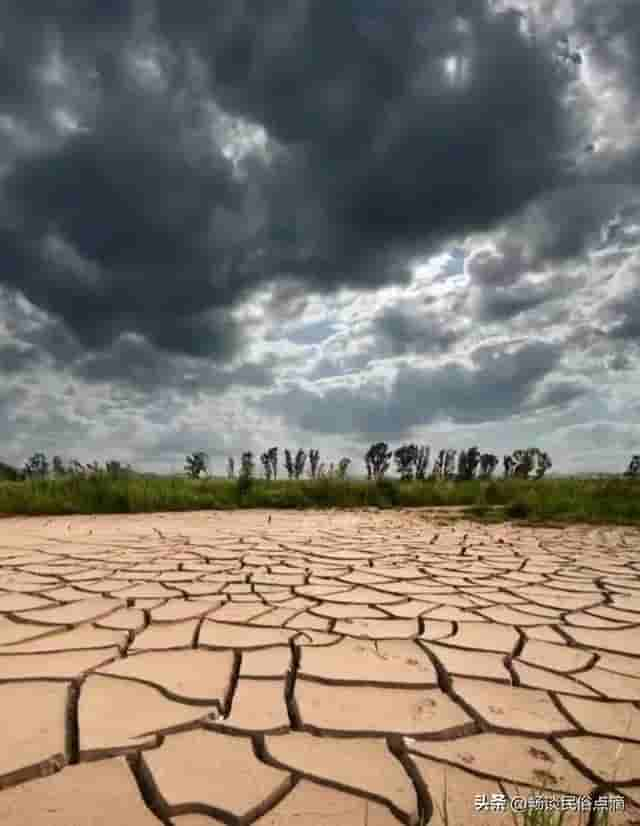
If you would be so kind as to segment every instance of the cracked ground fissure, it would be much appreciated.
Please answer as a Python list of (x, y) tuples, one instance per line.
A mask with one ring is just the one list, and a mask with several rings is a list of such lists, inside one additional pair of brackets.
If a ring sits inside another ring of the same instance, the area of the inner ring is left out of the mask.
[[(509, 794), (518, 786), (553, 794), (621, 794), (627, 809), (609, 822), (632, 823), (640, 804), (640, 531), (584, 526), (535, 528), (516, 524), (484, 526), (465, 521), (437, 526), (418, 510), (399, 511), (275, 512), (260, 511), (4, 520), (0, 560), (0, 700), (8, 715), (7, 748), (0, 761), (0, 821), (10, 826), (48, 821), (53, 797), (62, 821), (112, 824), (103, 786), (133, 807), (129, 823), (180, 826), (188, 814), (235, 826), (308, 824), (349, 811), (347, 826), (444, 823), (441, 802), (443, 776), (458, 819), (484, 823), (474, 810), (474, 796), (484, 790)], [(486, 824), (512, 823), (510, 812), (487, 814)], [(496, 763), (499, 749), (514, 755)]]

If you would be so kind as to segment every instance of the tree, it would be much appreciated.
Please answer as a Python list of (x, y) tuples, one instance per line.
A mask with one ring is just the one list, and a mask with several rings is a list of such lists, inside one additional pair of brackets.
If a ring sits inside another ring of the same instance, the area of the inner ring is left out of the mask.
[(457, 450), (455, 449), (448, 449), (446, 452), (444, 468), (444, 475), (445, 479), (449, 480), (455, 478), (455, 461)]
[(105, 465), (107, 474), (114, 478), (124, 478), (131, 475), (132, 471), (130, 465), (123, 465), (119, 460), (108, 460)]
[(248, 451), (241, 454), (241, 467), (237, 483), (240, 495), (247, 492), (251, 487), (253, 483), (254, 467), (253, 452)]
[(379, 442), (370, 446), (365, 457), (365, 462), (367, 466), (369, 480), (373, 477), (377, 481), (381, 481), (389, 468), (390, 460), (392, 456), (392, 452), (388, 448), (387, 442)]
[(5, 481), (19, 481), (23, 478), (22, 475), (18, 469), (4, 462), (0, 462), (0, 480)]
[(95, 461), (87, 463), (86, 468), (91, 474), (95, 475), (99, 474), (101, 469), (100, 464), (98, 460), (93, 460)]
[(307, 458), (307, 454), (304, 450), (300, 448), (297, 452), (295, 459), (295, 464), (294, 471), (295, 479), (298, 480), (302, 476)]
[(52, 460), (52, 472), (55, 478), (61, 478), (67, 475), (67, 470), (62, 459), (59, 455), (55, 455)]
[(294, 466), (290, 450), (285, 448), (285, 467), (287, 471), (288, 477), (289, 480), (293, 479), (294, 473)]
[(227, 478), (232, 481), (235, 477), (235, 465), (233, 457), (228, 457), (227, 468)]
[(505, 455), (503, 458), (504, 474), (504, 478), (509, 478), (513, 476), (513, 472), (515, 464), (514, 459), (509, 455)]
[(267, 453), (271, 467), (271, 469), (274, 480), (277, 479), (278, 453), (278, 447), (272, 447)]
[(432, 477), (436, 479), (442, 478), (444, 471), (445, 462), (446, 454), (446, 450), (442, 449), (438, 452), (438, 456), (433, 468), (432, 473)]
[(429, 462), (430, 452), (430, 448), (427, 446), (421, 446), (418, 450), (418, 456), (417, 454), (415, 476), (417, 480), (424, 480)]
[(68, 472), (73, 476), (79, 477), (85, 475), (85, 466), (76, 459), (71, 459), (68, 464)]
[(41, 452), (37, 452), (32, 455), (25, 464), (24, 471), (25, 476), (29, 478), (45, 478), (49, 471), (49, 464), (45, 454)]
[(338, 478), (343, 480), (346, 479), (347, 470), (352, 460), (346, 457), (344, 457), (339, 461), (337, 473)]
[(458, 461), (458, 467), (457, 476), (458, 480), (468, 480), (468, 474), (467, 453), (465, 450), (461, 450)]
[(472, 446), (467, 452), (467, 467), (468, 479), (474, 479), (480, 462), (480, 452), (478, 446)]
[(627, 468), (623, 475), (627, 477), (636, 478), (640, 477), (640, 454), (633, 455)]
[(317, 475), (317, 471), (319, 460), (319, 450), (310, 449), (309, 454), (309, 458), (311, 469), (311, 478), (316, 479)]
[(253, 458), (253, 454), (250, 450), (242, 454), (241, 461), (241, 470), (240, 475), (244, 478), (248, 479), (252, 479), (254, 474), (255, 466)]
[(413, 443), (408, 445), (403, 445), (394, 451), (394, 456), (396, 463), (397, 469), (400, 475), (401, 481), (412, 481), (414, 477), (414, 471), (418, 457), (418, 447)]
[(473, 480), (475, 477), (476, 470), (480, 462), (480, 452), (477, 446), (473, 446), (467, 450), (461, 450), (458, 463), (458, 479), (463, 480)]
[(327, 477), (326, 465), (323, 461), (319, 466), (316, 474), (316, 478), (321, 479), (323, 479)]
[(535, 447), (527, 448), (514, 451), (511, 463), (511, 475), (528, 480), (535, 468), (535, 479), (541, 479), (544, 473), (553, 465), (548, 454)]
[(538, 462), (536, 470), (535, 478), (538, 479), (542, 478), (547, 470), (552, 467), (552, 463), (548, 454), (543, 451), (537, 450), (537, 456)]
[(272, 475), (272, 466), (270, 457), (267, 451), (261, 454), (260, 459), (263, 466), (265, 479), (270, 480)]
[(499, 459), (496, 455), (489, 453), (485, 453), (480, 456), (481, 478), (487, 479), (491, 477), (495, 469), (499, 463)]
[(513, 472), (513, 475), (519, 478), (528, 479), (534, 465), (534, 455), (531, 448), (524, 450), (516, 450), (513, 454), (513, 458), (515, 465)]
[(185, 471), (190, 478), (195, 479), (199, 478), (202, 472), (206, 473), (208, 457), (204, 451), (197, 451), (186, 457)]

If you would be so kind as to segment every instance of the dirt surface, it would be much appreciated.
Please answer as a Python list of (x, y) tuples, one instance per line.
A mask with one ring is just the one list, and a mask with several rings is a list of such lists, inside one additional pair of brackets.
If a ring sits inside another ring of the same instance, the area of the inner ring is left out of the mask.
[(510, 825), (517, 806), (565, 808), (565, 826), (589, 822), (590, 799), (609, 794), (610, 825), (640, 823), (640, 531), (630, 528), (482, 525), (460, 518), (447, 525), (443, 510), (251, 511), (3, 519), (0, 536), (0, 825), (4, 826), (213, 826), (221, 824), (272, 826), (391, 826), (397, 824)]

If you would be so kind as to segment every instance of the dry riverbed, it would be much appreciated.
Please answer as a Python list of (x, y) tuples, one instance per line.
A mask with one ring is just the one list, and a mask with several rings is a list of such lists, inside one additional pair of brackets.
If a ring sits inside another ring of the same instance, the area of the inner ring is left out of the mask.
[[(424, 823), (444, 825), (443, 796), (447, 789), (449, 826), (513, 824), (510, 800), (537, 796), (573, 804), (606, 790), (621, 811), (610, 814), (610, 825), (640, 823), (640, 530), (614, 527), (481, 525), (459, 517), (447, 524), (443, 512), (407, 511), (242, 511), (3, 519), (0, 525), (0, 731), (0, 825), (5, 826), (212, 826), (230, 824), (265, 826), (383, 826)], [(587, 823), (587, 815), (568, 811), (564, 826)]]

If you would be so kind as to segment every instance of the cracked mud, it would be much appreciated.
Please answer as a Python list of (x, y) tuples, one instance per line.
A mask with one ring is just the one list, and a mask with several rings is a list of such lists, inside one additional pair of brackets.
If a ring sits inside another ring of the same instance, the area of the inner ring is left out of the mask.
[[(5, 826), (159, 826), (287, 826), (392, 826), (399, 823), (445, 825), (443, 799), (446, 790), (449, 826), (512, 824), (511, 811), (476, 812), (475, 795), (618, 795), (625, 799), (625, 811), (612, 814), (610, 824), (640, 824), (640, 531), (626, 528), (485, 526), (461, 520), (449, 525), (422, 510), (275, 512), (257, 511), (2, 520), (0, 540), (0, 697), (4, 748), (0, 751), (0, 825)], [(569, 826), (580, 823), (577, 812), (564, 821)]]

